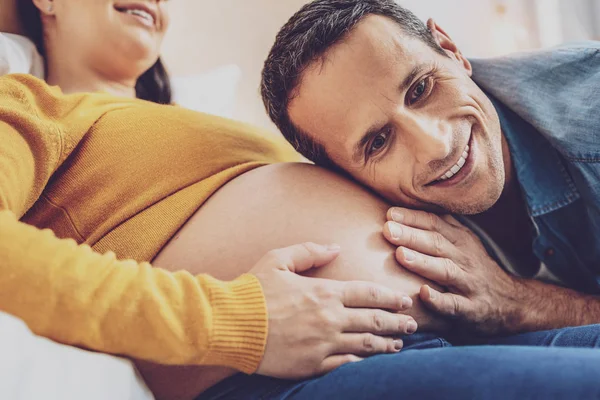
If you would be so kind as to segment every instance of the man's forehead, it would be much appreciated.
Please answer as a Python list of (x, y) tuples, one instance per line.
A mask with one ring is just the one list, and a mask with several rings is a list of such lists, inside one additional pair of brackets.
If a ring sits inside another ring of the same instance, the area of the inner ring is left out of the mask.
[(360, 45), (366, 51), (379, 51), (383, 47), (391, 47), (404, 54), (404, 47), (408, 45), (412, 38), (405, 32), (399, 24), (390, 18), (379, 15), (369, 15), (362, 20), (355, 26), (342, 43), (344, 43), (350, 46), (355, 45)]

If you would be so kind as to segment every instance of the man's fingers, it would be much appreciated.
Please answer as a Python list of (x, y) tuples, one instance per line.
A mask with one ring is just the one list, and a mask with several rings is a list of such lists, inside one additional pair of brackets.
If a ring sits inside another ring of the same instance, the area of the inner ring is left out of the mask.
[(399, 247), (396, 251), (396, 259), (400, 264), (409, 270), (425, 278), (444, 286), (452, 286), (460, 290), (464, 290), (464, 286), (462, 279), (464, 275), (462, 270), (454, 262), (447, 258), (434, 257), (420, 253), (404, 247)]
[(456, 233), (454, 227), (439, 216), (435, 214), (418, 210), (414, 210), (398, 207), (393, 207), (388, 210), (387, 215), (388, 221), (394, 221), (401, 224), (428, 231), (435, 231), (440, 233), (449, 239), (453, 239)]
[(383, 337), (367, 333), (343, 334), (338, 341), (335, 351), (337, 353), (343, 353), (354, 354), (360, 356), (369, 356), (379, 354), (395, 353), (401, 350), (403, 346), (403, 340)]
[(427, 285), (422, 285), (420, 292), (420, 297), (424, 304), (433, 311), (445, 316), (457, 318), (464, 315), (467, 311), (467, 301), (464, 297), (450, 293), (441, 293)]
[(271, 264), (277, 268), (284, 269), (297, 273), (303, 272), (311, 268), (323, 266), (331, 262), (339, 255), (340, 247), (336, 245), (325, 246), (309, 242), (288, 247), (271, 251), (266, 256)]
[(394, 291), (384, 286), (374, 284), (366, 282), (344, 282), (342, 289), (342, 302), (345, 307), (356, 308), (373, 308), (386, 309), (396, 311), (404, 311), (412, 307), (412, 300), (409, 296)]
[(415, 320), (410, 316), (372, 309), (348, 309), (346, 323), (342, 330), (345, 332), (358, 332), (389, 336), (395, 336), (408, 334), (412, 334), (417, 331), (418, 326)]
[(324, 374), (330, 372), (335, 369), (345, 364), (353, 362), (358, 362), (363, 360), (363, 358), (357, 356), (352, 354), (346, 354), (344, 355), (334, 355), (327, 358), (323, 361), (321, 373)]
[(389, 221), (384, 224), (383, 234), (389, 242), (397, 246), (404, 246), (422, 253), (437, 257), (452, 256), (456, 251), (455, 246), (439, 232), (419, 229)]

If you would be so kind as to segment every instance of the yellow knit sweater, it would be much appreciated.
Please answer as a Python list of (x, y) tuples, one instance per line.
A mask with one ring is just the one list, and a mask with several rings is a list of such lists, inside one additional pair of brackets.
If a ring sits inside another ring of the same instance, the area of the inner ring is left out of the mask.
[(41, 81), (27, 75), (10, 75), (0, 78), (0, 309), (24, 320), (34, 332), (60, 342), (99, 351), (169, 364), (219, 365), (232, 367), (248, 373), (255, 371), (264, 351), (267, 327), (266, 308), (260, 283), (254, 276), (247, 274), (231, 282), (222, 282), (205, 275), (194, 276), (186, 272), (170, 273), (147, 264), (207, 198), (228, 181), (248, 170), (270, 163), (301, 160), (283, 140), (270, 139), (261, 132), (242, 124), (180, 108), (98, 94), (65, 95)]

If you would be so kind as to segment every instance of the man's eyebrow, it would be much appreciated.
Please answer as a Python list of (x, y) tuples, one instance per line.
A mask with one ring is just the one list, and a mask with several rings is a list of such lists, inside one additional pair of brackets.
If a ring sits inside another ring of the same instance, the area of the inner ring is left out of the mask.
[(423, 71), (428, 68), (428, 66), (423, 64), (419, 64), (419, 65), (414, 66), (411, 71), (406, 77), (403, 81), (399, 88), (401, 92), (406, 92), (416, 77)]
[[(356, 163), (360, 162), (363, 157), (363, 149), (366, 144), (371, 140), (371, 138), (383, 130), (387, 124), (381, 125), (380, 124), (371, 126), (355, 145), (353, 153), (352, 160)], [(424, 64), (420, 64), (413, 67), (409, 74), (405, 78), (399, 86), (400, 92), (406, 92), (414, 80), (420, 73), (428, 67)]]

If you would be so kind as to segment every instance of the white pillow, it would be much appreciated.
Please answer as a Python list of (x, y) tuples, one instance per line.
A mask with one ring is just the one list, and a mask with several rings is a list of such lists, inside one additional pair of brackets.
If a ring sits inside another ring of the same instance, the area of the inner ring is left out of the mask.
[(228, 118), (233, 118), (235, 109), (238, 86), (242, 75), (240, 67), (236, 65), (227, 65), (202, 74), (185, 76), (176, 76), (171, 78), (173, 94), (173, 101), (180, 106), (197, 111)]
[[(241, 69), (236, 65), (227, 65), (202, 74), (183, 76), (176, 76), (171, 78), (173, 94), (173, 101), (180, 106), (197, 111), (233, 119), (235, 109), (238, 86), (241, 78)], [(43, 60), (32, 41), (23, 36), (0, 32), (0, 75), (15, 73), (24, 73), (31, 74), (39, 78), (44, 78), (44, 67)]]
[(154, 398), (137, 372), (131, 361), (114, 357), (104, 354), (85, 351), (78, 348), (65, 345), (34, 335), (22, 321), (0, 311), (0, 399), (4, 399), (87, 400), (121, 399), (126, 400), (153, 400)]
[(0, 75), (15, 73), (24, 73), (31, 74), (39, 78), (43, 78), (44, 74), (44, 67), (43, 60), (33, 43), (26, 37), (18, 35), (0, 32)]

